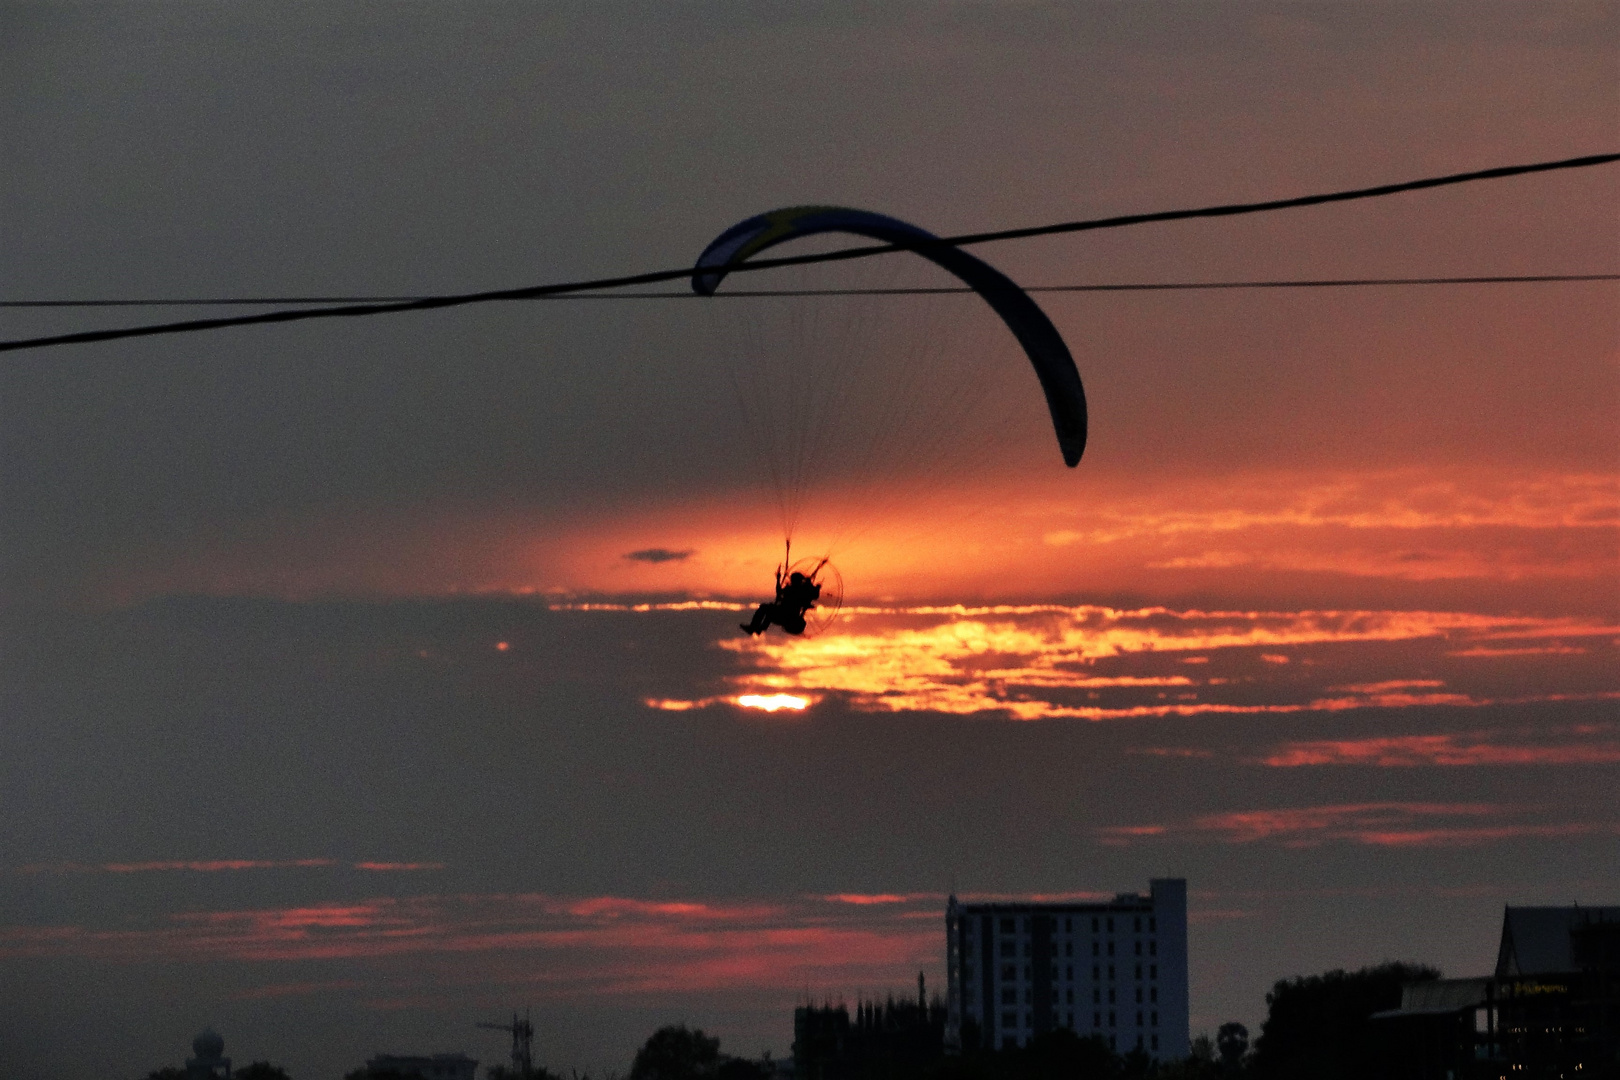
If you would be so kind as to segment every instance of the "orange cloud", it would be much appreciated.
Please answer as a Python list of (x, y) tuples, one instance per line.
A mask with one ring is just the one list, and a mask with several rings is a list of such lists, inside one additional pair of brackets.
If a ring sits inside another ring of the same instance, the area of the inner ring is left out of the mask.
[(724, 699), (720, 698), (686, 699), (648, 698), (643, 702), (647, 707), (664, 711), (670, 711), (679, 712), (707, 706)]
[(1359, 765), (1389, 767), (1609, 764), (1620, 763), (1620, 740), (1613, 726), (1602, 731), (1606, 738), (1590, 738), (1591, 732), (1567, 732), (1565, 741), (1557, 743), (1530, 743), (1506, 741), (1502, 732), (1476, 732), (1456, 734), (1416, 735), (1294, 742), (1282, 745), (1262, 759), (1264, 764), (1277, 767), (1333, 765)]
[[(1024, 720), (1287, 713), (1375, 708), (1457, 707), (1620, 699), (1611, 670), (1597, 669), (1577, 688), (1550, 669), (1515, 683), (1515, 693), (1503, 694), (1499, 671), (1470, 668), (1459, 674), (1479, 685), (1448, 686), (1449, 680), (1378, 671), (1376, 678), (1330, 685), (1314, 684), (1313, 662), (1269, 650), (1341, 649), (1410, 643), (1426, 668), (1451, 645), (1497, 639), (1602, 639), (1617, 632), (1611, 620), (1418, 611), (1347, 611), (1245, 612), (1041, 605), (855, 607), (830, 632), (818, 637), (724, 638), (718, 643), (746, 668), (730, 680), (737, 693), (699, 698), (648, 698), (648, 706), (675, 711), (755, 700), (835, 696), (855, 709), (880, 712), (927, 711), (963, 715), (990, 712)], [(1122, 663), (1178, 665), (1163, 673), (1099, 671)], [(1181, 665), (1190, 651), (1202, 662), (1195, 676)], [(1379, 668), (1401, 661), (1384, 650), (1376, 654)], [(1212, 652), (1222, 661), (1221, 674), (1208, 662)], [(1239, 675), (1224, 673), (1239, 662)]]
[(1249, 474), (1220, 485), (1203, 480), (1185, 486), (1171, 485), (1112, 500), (1090, 513), (1104, 522), (1090, 530), (1048, 533), (1047, 544), (1110, 543), (1145, 535), (1219, 534), (1282, 526), (1366, 530), (1475, 529), (1485, 527), (1532, 529), (1611, 527), (1620, 522), (1620, 476), (1604, 473), (1472, 472), (1453, 468), (1305, 475), (1282, 472)]
[(1114, 826), (1097, 830), (1100, 843), (1119, 845), (1141, 838), (1154, 838), (1175, 834), (1207, 835), (1222, 842), (1238, 844), (1272, 842), (1295, 849), (1336, 842), (1383, 847), (1441, 847), (1474, 846), (1507, 840), (1534, 838), (1552, 839), (1596, 835), (1620, 835), (1620, 822), (1557, 822), (1513, 821), (1478, 823), (1481, 819), (1521, 816), (1513, 808), (1480, 803), (1372, 802), (1364, 803), (1239, 811), (1197, 817), (1178, 825)]
[(829, 902), (862, 906), (900, 904), (913, 902), (919, 900), (944, 900), (943, 894), (869, 894), (842, 893), (827, 895), (819, 898)]
[(1356, 684), (1332, 687), (1329, 689), (1367, 695), (1374, 695), (1412, 688), (1437, 688), (1445, 685), (1443, 681), (1432, 679), (1417, 679), (1415, 680), (1387, 680), (1379, 682)]
[[(1166, 479), (1111, 477), (1090, 467), (1060, 477), (1026, 473), (948, 492), (910, 490), (809, 492), (805, 505), (836, 507), (836, 517), (858, 521), (851, 540), (807, 518), (795, 550), (832, 550), (852, 597), (1051, 596), (1106, 590), (1153, 596), (1184, 594), (1189, 584), (1221, 586), (1223, 596), (1298, 587), (1281, 578), (1337, 579), (1336, 595), (1368, 596), (1364, 582), (1472, 586), (1482, 598), (1500, 583), (1519, 583), (1534, 596), (1579, 597), (1584, 581), (1607, 587), (1620, 567), (1620, 475), (1446, 466), (1370, 472), (1277, 470)], [(124, 601), (164, 592), (219, 592), (301, 597), (328, 594), (517, 594), (559, 599), (681, 593), (725, 604), (766, 591), (782, 545), (771, 506), (748, 494), (723, 493), (556, 519), (535, 512), (445, 506), (436, 517), (389, 518), (372, 512), (343, 520), (254, 523), (233, 539), (218, 534), (207, 549), (133, 551), (105, 587), (108, 595)], [(626, 559), (626, 552), (692, 553), (680, 559)]]
[(1489, 658), (1558, 655), (1580, 655), (1586, 652), (1584, 648), (1568, 646), (1544, 646), (1509, 648), (1502, 648), (1482, 646), (1475, 646), (1467, 649), (1448, 651), (1447, 656)]
[[(0, 928), (0, 958), (81, 956), (124, 962), (383, 960), (401, 955), (448, 958), (477, 956), (482, 966), (523, 954), (522, 975), (540, 998), (745, 988), (781, 991), (907, 984), (919, 968), (937, 962), (939, 896), (842, 896), (775, 903), (647, 900), (623, 897), (554, 897), (536, 893), (391, 898), (268, 909), (180, 913), (141, 929), (65, 926)], [(332, 990), (335, 984), (295, 981), (252, 989), (245, 997), (294, 995)]]

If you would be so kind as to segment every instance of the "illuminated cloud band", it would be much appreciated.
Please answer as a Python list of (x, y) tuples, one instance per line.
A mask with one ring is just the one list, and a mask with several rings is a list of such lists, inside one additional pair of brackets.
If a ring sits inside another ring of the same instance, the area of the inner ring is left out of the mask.
[[(1046, 605), (851, 608), (831, 632), (819, 637), (722, 638), (717, 644), (737, 659), (732, 692), (694, 698), (672, 695), (647, 698), (647, 705), (672, 712), (723, 705), (798, 709), (830, 696), (859, 711), (1000, 715), (1017, 720), (1092, 720), (1211, 715), (1327, 713), (1358, 709), (1461, 708), (1620, 699), (1620, 684), (1613, 675), (1619, 626), (1602, 618), (1504, 616), (1464, 612), (1402, 611), (1215, 611)], [(692, 610), (686, 605), (646, 605), (636, 610)], [(1512, 663), (1512, 679), (1503, 679), (1504, 665)]]

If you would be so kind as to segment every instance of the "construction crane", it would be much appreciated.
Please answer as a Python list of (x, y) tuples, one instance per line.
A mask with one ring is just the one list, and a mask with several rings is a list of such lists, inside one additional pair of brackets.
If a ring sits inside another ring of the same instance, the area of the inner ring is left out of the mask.
[(532, 1049), (533, 1028), (529, 1018), (529, 1013), (526, 1008), (521, 1020), (514, 1010), (510, 1024), (479, 1022), (475, 1026), (481, 1029), (499, 1030), (509, 1032), (512, 1038), (511, 1061), (511, 1069), (516, 1080), (528, 1080), (532, 1074)]

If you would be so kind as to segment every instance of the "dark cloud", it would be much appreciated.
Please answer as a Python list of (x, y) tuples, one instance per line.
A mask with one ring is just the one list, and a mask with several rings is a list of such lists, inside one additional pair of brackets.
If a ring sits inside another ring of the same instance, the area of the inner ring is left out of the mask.
[(630, 552), (624, 555), (624, 559), (655, 564), (684, 561), (689, 558), (696, 552), (692, 549), (673, 550), (659, 547), (654, 547)]

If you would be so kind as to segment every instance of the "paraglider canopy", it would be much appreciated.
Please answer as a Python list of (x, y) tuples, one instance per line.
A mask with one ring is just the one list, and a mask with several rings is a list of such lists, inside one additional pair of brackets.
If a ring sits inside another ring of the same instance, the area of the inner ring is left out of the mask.
[(804, 206), (784, 208), (752, 217), (727, 229), (702, 252), (692, 276), (692, 288), (701, 295), (712, 295), (731, 269), (762, 251), (781, 243), (822, 233), (845, 232), (887, 242), (917, 253), (955, 275), (985, 300), (1019, 341), (1040, 380), (1064, 461), (1073, 468), (1084, 453), (1087, 436), (1087, 410), (1082, 382), (1064, 340), (1039, 306), (1009, 278), (981, 260), (915, 226), (881, 214), (839, 207)]

